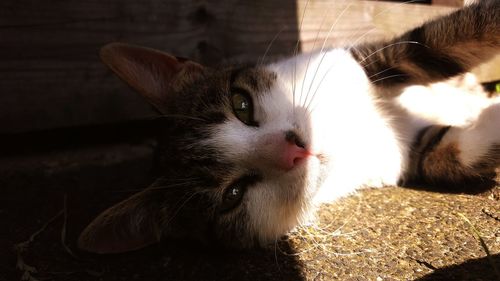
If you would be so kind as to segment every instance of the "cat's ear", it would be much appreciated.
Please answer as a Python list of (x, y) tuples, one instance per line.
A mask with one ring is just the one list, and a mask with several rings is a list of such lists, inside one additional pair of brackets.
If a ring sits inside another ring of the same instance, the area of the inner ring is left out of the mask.
[(100, 49), (100, 56), (103, 62), (123, 80), (145, 97), (158, 110), (165, 114), (169, 100), (169, 95), (176, 83), (184, 83), (202, 71), (204, 67), (199, 64), (189, 60), (175, 57), (160, 51), (148, 48), (119, 43), (111, 43)]
[(410, 84), (427, 84), (447, 79), (459, 74), (469, 71), (474, 67), (488, 60), (500, 52), (500, 0), (483, 0), (440, 18), (428, 22), (419, 27), (413, 29), (392, 40), (380, 42), (362, 44), (350, 49), (352, 54), (364, 69), (368, 77), (375, 85), (388, 86), (404, 86)]
[(79, 237), (78, 242), (78, 247), (84, 251), (101, 254), (118, 253), (130, 251), (142, 248), (148, 245), (158, 242), (161, 234), (159, 225), (160, 219), (160, 209), (156, 203), (154, 190), (150, 189), (146, 189), (111, 207), (100, 214), (85, 228)]

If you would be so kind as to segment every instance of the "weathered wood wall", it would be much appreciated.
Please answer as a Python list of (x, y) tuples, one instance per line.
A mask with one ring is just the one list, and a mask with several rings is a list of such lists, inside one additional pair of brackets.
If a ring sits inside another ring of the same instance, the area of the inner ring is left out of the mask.
[(100, 62), (97, 55), (99, 47), (109, 42), (120, 41), (144, 45), (168, 51), (180, 56), (189, 57), (209, 65), (214, 65), (224, 59), (231, 59), (255, 61), (265, 53), (271, 41), (276, 37), (268, 53), (269, 57), (292, 54), (297, 40), (301, 41), (301, 50), (319, 49), (327, 36), (326, 45), (347, 44), (394, 35), (431, 17), (450, 12), (452, 8), (421, 5), (413, 5), (377, 2), (322, 0), (272, 0), (145, 0), (141, 1), (129, 0), (47, 0), (42, 2), (31, 0), (2, 0), (0, 6), (0, 134), (6, 134), (148, 118), (155, 114), (148, 105), (110, 73)]
[(97, 55), (99, 47), (109, 42), (120, 41), (150, 46), (195, 59), (207, 64), (213, 64), (222, 59), (263, 54), (267, 45), (283, 25), (288, 27), (282, 32), (281, 41), (275, 43), (276, 50), (293, 50), (292, 46), (285, 43), (297, 41), (296, 7), (294, 1), (260, 1), (216, 0), (207, 1), (189, 0), (105, 0), (48, 0), (43, 2), (28, 0), (2, 0), (0, 6), (0, 134), (100, 123), (113, 122), (146, 117), (154, 114), (146, 104), (113, 76), (100, 62)]

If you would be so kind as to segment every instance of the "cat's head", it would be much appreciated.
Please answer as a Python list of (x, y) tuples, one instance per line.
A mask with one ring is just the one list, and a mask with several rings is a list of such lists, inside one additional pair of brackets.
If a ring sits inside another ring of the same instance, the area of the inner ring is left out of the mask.
[(319, 151), (319, 144), (314, 143), (309, 105), (292, 96), (292, 88), (304, 87), (290, 82), (292, 71), (303, 74), (304, 66), (290, 67), (292, 61), (266, 66), (250, 66), (213, 69), (151, 49), (115, 43), (104, 47), (101, 52), (102, 59), (115, 73), (145, 97), (163, 115), (158, 152), (158, 163), (161, 176), (152, 186), (103, 212), (84, 230), (79, 240), (79, 248), (98, 253), (119, 252), (136, 249), (158, 241), (162, 237), (190, 238), (209, 244), (217, 243), (232, 247), (249, 247), (265, 244), (275, 240), (299, 223), (310, 207), (312, 196), (322, 180), (328, 157)]

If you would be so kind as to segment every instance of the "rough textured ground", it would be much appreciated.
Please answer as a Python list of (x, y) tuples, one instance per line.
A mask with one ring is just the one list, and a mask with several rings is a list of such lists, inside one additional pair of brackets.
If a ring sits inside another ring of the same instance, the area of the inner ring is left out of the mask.
[[(171, 280), (499, 280), (494, 268), (500, 268), (500, 186), (476, 195), (457, 194), (402, 188), (369, 189), (321, 208), (319, 224), (302, 227), (266, 249), (242, 252), (221, 252), (214, 250), (200, 249), (188, 242), (170, 241), (136, 252), (119, 255), (104, 256), (86, 255), (74, 250), (74, 241), (81, 230), (96, 213), (149, 182), (151, 147), (145, 144), (136, 143), (25, 157), (16, 157), (0, 160), (0, 183), (7, 195), (1, 198), (0, 219), (2, 226), (0, 233), (0, 280), (70, 280)], [(466, 218), (474, 225), (491, 254), (489, 259)], [(13, 246), (27, 240), (35, 233), (39, 233), (17, 254)]]
[(321, 211), (322, 220), (326, 230), (305, 229), (299, 231), (290, 238), (295, 248), (300, 252), (299, 259), (302, 263), (308, 279), (327, 280), (331, 279), (344, 280), (495, 280), (500, 276), (495, 276), (493, 266), (489, 264), (485, 253), (470, 226), (461, 215), (466, 217), (480, 233), (491, 254), (496, 267), (500, 267), (500, 221), (492, 217), (500, 214), (498, 199), (494, 199), (492, 193), (490, 198), (467, 195), (437, 193), (399, 188), (388, 188), (376, 190), (368, 190), (344, 199), (333, 205), (324, 207)]

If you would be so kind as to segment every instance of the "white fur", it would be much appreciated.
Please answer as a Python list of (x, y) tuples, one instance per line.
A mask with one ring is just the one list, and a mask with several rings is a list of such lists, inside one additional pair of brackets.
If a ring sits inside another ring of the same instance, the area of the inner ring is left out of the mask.
[(488, 153), (492, 143), (500, 144), (500, 102), (498, 98), (495, 103), (486, 108), (477, 118), (477, 122), (463, 129), (463, 133), (459, 137), (459, 143), (461, 148), (461, 153), (459, 156), (462, 163), (466, 166), (473, 166), (482, 157)]
[[(441, 82), (426, 86), (412, 86), (405, 89), (397, 101), (400, 105), (409, 110), (412, 114), (426, 119), (431, 122), (445, 125), (462, 126), (468, 125), (475, 121), (481, 112), (491, 104), (500, 102), (500, 98), (494, 99), (488, 99), (485, 93), (480, 90), (474, 88), (470, 89), (466, 87), (457, 87), (451, 83)], [(471, 74), (467, 74), (466, 79), (476, 79)]]
[[(402, 153), (397, 137), (389, 125), (386, 119), (377, 108), (372, 87), (362, 69), (357, 63), (345, 50), (337, 49), (323, 53), (305, 54), (284, 62), (270, 66), (271, 70), (278, 73), (279, 80), (275, 88), (280, 90), (289, 88), (284, 94), (293, 100), (293, 87), (295, 90), (296, 106), (300, 107), (304, 104), (310, 103), (311, 149), (329, 158), (328, 176), (315, 198), (317, 202), (328, 202), (353, 191), (357, 188), (365, 185), (378, 186), (393, 184), (397, 182), (403, 164)], [(306, 98), (308, 89), (312, 90), (306, 102)], [(380, 164), (380, 159), (385, 159), (383, 167)], [(295, 80), (295, 88), (291, 80)], [(308, 64), (310, 69), (305, 70)], [(315, 97), (311, 95), (316, 91)]]
[[(267, 69), (277, 74), (277, 80), (268, 93), (254, 97), (255, 117), (260, 127), (247, 127), (235, 117), (215, 128), (214, 137), (206, 142), (220, 148), (227, 156), (242, 163), (242, 169), (258, 168), (267, 164), (247, 162), (256, 155), (265, 159), (274, 157), (272, 147), (267, 150), (262, 148), (262, 139), (290, 130), (295, 130), (318, 157), (309, 157), (306, 163), (290, 172), (282, 172), (271, 169), (265, 171), (264, 180), (249, 189), (244, 203), (250, 215), (250, 229), (259, 233), (262, 242), (272, 240), (294, 226), (306, 216), (312, 202), (318, 203), (329, 202), (365, 186), (373, 187), (396, 184), (406, 166), (408, 150), (418, 131), (432, 123), (443, 123), (468, 127), (485, 107), (492, 107), (480, 116), (482, 126), (471, 126), (460, 140), (467, 149), (461, 156), (465, 163), (472, 163), (486, 148), (491, 142), (500, 140), (498, 125), (500, 109), (484, 96), (474, 96), (467, 92), (442, 83), (430, 87), (416, 86), (407, 88), (400, 97), (381, 100), (385, 92), (374, 88), (359, 65), (346, 50), (334, 49), (321, 53), (303, 54), (284, 61), (269, 65)], [(321, 162), (320, 157), (328, 161)]]

